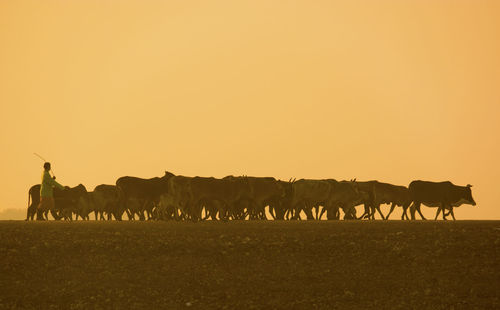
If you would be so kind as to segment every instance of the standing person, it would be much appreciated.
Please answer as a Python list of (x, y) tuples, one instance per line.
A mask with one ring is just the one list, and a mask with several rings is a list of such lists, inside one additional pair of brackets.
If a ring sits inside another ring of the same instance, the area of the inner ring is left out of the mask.
[(55, 209), (55, 204), (53, 194), (53, 188), (57, 187), (60, 189), (64, 189), (65, 187), (55, 181), (55, 176), (53, 177), (50, 175), (51, 165), (49, 162), (45, 162), (43, 168), (44, 166), (44, 171), (42, 175), (42, 179), (40, 191), (40, 202), (37, 208), (37, 220), (45, 220), (43, 216), (43, 212)]

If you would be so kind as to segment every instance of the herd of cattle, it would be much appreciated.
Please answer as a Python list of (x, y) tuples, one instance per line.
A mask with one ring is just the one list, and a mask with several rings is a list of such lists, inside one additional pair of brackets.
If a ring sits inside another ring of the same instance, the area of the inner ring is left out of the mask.
[[(209, 219), (220, 220), (269, 219), (268, 215), (275, 220), (298, 220), (305, 215), (308, 220), (321, 220), (325, 214), (328, 220), (340, 220), (342, 210), (344, 219), (375, 219), (375, 212), (379, 213), (382, 219), (388, 219), (396, 206), (403, 207), (402, 219), (410, 219), (407, 212), (410, 208), (411, 220), (415, 218), (416, 211), (425, 220), (420, 208), (423, 205), (437, 208), (436, 217), (442, 212), (443, 219), (450, 215), (455, 219), (453, 209), (463, 204), (476, 205), (471, 193), (471, 185), (457, 186), (449, 182), (412, 181), (408, 187), (389, 184), (376, 181), (337, 181), (333, 179), (316, 180), (306, 179), (283, 181), (270, 177), (228, 176), (221, 179), (214, 178), (178, 176), (166, 171), (164, 176), (147, 179), (127, 176), (119, 178), (114, 185), (100, 185), (90, 192), (81, 184), (75, 187), (62, 190), (54, 188), (55, 210), (37, 210), (40, 199), (40, 184), (30, 187), (26, 220), (33, 220), (36, 214), (37, 220), (48, 220), (48, 212), (55, 219), (73, 220), (74, 214), (77, 219), (88, 220), (93, 212), (96, 220), (122, 220), (124, 213), (131, 220), (188, 220), (197, 221)], [(391, 209), (385, 217), (379, 208), (383, 204), (391, 204)], [(364, 205), (364, 213), (357, 215), (355, 206)]]

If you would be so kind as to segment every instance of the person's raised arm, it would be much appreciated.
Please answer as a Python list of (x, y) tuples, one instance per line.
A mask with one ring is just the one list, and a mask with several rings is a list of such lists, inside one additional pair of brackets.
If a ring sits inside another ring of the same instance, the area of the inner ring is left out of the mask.
[(51, 182), (51, 185), (60, 189), (63, 190), (65, 189), (65, 187), (57, 182), (55, 179), (56, 178), (50, 178)]

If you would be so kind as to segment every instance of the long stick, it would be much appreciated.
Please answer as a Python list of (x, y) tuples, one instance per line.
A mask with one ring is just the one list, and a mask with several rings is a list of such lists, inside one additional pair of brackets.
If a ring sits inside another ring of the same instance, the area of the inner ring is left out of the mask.
[(32, 153), (41, 159), (45, 162), (47, 162), (44, 158), (37, 153), (33, 152), (35, 153)]

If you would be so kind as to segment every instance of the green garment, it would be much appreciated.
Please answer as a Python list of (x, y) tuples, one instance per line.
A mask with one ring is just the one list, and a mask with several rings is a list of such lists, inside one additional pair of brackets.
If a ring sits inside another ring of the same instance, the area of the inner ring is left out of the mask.
[(42, 180), (40, 192), (40, 196), (43, 197), (53, 197), (53, 187), (57, 187), (61, 189), (64, 189), (64, 187), (53, 179), (50, 174), (49, 171), (45, 170), (44, 171), (42, 175)]

